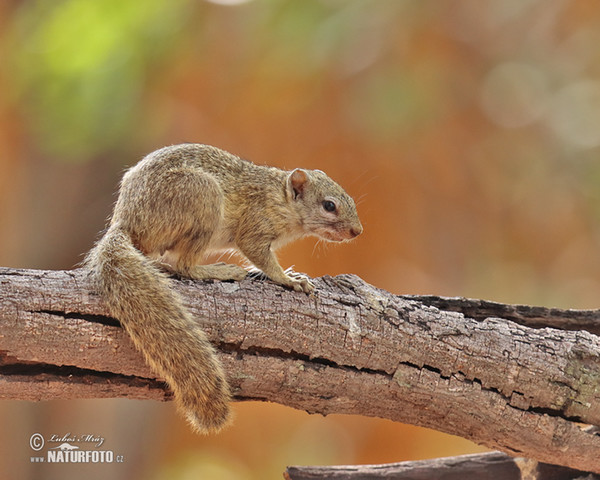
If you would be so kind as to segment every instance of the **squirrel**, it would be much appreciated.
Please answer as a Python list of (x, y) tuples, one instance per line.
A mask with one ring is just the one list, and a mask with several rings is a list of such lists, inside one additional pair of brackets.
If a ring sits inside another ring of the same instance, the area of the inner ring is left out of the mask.
[(290, 171), (255, 164), (215, 147), (199, 144), (181, 144), (162, 148), (149, 154), (124, 174), (110, 223), (102, 238), (97, 242), (84, 261), (93, 285), (112, 315), (120, 322), (153, 370), (164, 379), (173, 391), (176, 405), (194, 430), (201, 433), (218, 432), (229, 420), (230, 390), (222, 367), (211, 344), (170, 284), (169, 274), (196, 280), (210, 279), (239, 281), (245, 278), (249, 272), (240, 266), (224, 264), (201, 265), (206, 253), (232, 249), (240, 253), (271, 280), (296, 291), (310, 293), (315, 287), (306, 275), (283, 270), (273, 252), (286, 243), (304, 236), (313, 235), (329, 241), (346, 241), (358, 236), (363, 230), (352, 198), (322, 171), (301, 169)]

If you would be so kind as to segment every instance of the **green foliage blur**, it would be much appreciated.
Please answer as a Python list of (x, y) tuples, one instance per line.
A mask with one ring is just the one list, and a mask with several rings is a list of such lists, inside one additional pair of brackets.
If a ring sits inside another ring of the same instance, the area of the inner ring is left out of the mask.
[(16, 10), (7, 40), (7, 67), (13, 77), (11, 84), (17, 102), (21, 102), (31, 123), (32, 132), (40, 146), (50, 155), (72, 161), (82, 161), (99, 152), (113, 148), (129, 138), (140, 119), (144, 88), (147, 78), (173, 48), (174, 34), (182, 28), (189, 2), (178, 0), (167, 2), (160, 0), (146, 0), (141, 9), (139, 2), (132, 0), (66, 0), (60, 1), (40, 0), (22, 3)]

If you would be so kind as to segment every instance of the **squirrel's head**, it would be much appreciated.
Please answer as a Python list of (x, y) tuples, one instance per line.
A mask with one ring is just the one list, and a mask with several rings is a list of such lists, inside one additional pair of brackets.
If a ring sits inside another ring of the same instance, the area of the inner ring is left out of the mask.
[(287, 200), (294, 203), (301, 220), (303, 231), (308, 235), (314, 235), (329, 241), (344, 241), (352, 239), (361, 234), (363, 230), (353, 199), (346, 193), (342, 187), (332, 180), (323, 172), (319, 170), (294, 169), (287, 177)]

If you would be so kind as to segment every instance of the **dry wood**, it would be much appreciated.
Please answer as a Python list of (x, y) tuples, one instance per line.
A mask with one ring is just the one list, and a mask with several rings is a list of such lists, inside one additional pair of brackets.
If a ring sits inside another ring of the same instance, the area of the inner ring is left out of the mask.
[(352, 466), (330, 466), (288, 467), (284, 475), (286, 480), (376, 480), (380, 479), (393, 480), (463, 480), (467, 479), (490, 480), (564, 480), (580, 479), (593, 480), (587, 473), (559, 466), (540, 463), (535, 461), (521, 458), (513, 458), (499, 452), (486, 453), (419, 461), (409, 461), (392, 464)]
[[(436, 307), (431, 300), (396, 296), (374, 287), (351, 275), (315, 279), (317, 293), (310, 296), (289, 291), (268, 282), (246, 280), (241, 283), (173, 281), (189, 306), (218, 348), (237, 399), (269, 400), (316, 413), (349, 413), (381, 417), (444, 431), (508, 453), (581, 470), (600, 473), (600, 436), (582, 430), (580, 423), (600, 425), (600, 338), (584, 330), (534, 329), (500, 317), (511, 307), (487, 305), (484, 314), (462, 314), (459, 300), (446, 299)], [(0, 269), (0, 398), (27, 399), (114, 397), (169, 399), (170, 393), (146, 366), (117, 322), (109, 318), (82, 271), (43, 271)], [(578, 312), (590, 320), (598, 317), (598, 312)], [(560, 319), (562, 312), (554, 309), (546, 316)], [(577, 312), (566, 311), (564, 318), (577, 317)], [(537, 309), (536, 317), (543, 317), (544, 309)]]

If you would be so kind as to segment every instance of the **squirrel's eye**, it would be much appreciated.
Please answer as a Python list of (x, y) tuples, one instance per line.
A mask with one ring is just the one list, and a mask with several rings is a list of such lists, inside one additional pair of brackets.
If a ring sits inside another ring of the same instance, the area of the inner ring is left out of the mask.
[(334, 202), (329, 200), (324, 200), (322, 203), (323, 208), (328, 212), (333, 212), (336, 210), (336, 206)]

